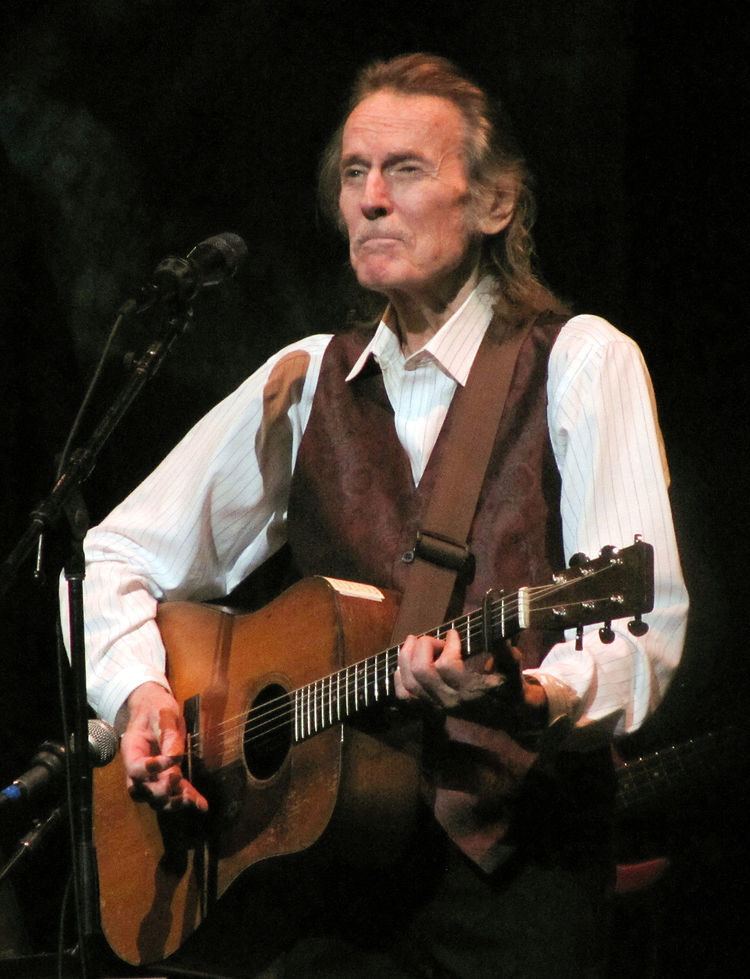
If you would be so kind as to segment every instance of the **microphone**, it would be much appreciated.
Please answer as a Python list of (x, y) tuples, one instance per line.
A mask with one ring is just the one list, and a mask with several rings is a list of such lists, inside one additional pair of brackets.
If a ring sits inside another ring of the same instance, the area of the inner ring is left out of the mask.
[[(51, 798), (65, 777), (65, 746), (54, 741), (44, 741), (31, 761), (31, 767), (0, 792), (0, 809), (17, 803), (26, 804), (36, 804)], [(89, 719), (88, 724), (88, 752), (90, 763), (95, 767), (102, 767), (112, 761), (118, 750), (118, 738), (112, 726), (106, 721), (99, 719)]]
[(202, 289), (215, 286), (233, 277), (248, 253), (244, 240), (237, 234), (226, 232), (209, 238), (195, 246), (186, 257), (168, 256), (156, 268), (148, 285), (141, 289), (139, 300), (130, 300), (123, 305), (121, 313), (143, 312), (157, 303), (189, 303)]

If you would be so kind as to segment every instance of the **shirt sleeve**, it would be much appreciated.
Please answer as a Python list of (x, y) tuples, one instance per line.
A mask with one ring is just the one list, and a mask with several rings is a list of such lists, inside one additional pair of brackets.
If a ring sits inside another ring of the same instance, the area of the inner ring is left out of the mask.
[(654, 547), (655, 609), (645, 617), (649, 631), (639, 639), (627, 632), (627, 618), (612, 623), (616, 638), (610, 645), (600, 642), (597, 626), (586, 627), (582, 650), (576, 650), (573, 634), (552, 648), (538, 670), (527, 672), (546, 686), (556, 713), (569, 713), (579, 725), (607, 719), (616, 734), (634, 731), (661, 700), (681, 655), (686, 624), (688, 599), (681, 571), (668, 496), (669, 476), (650, 378), (638, 346), (605, 321), (593, 316), (576, 316), (564, 326), (551, 352), (548, 381), (548, 421), (551, 441), (561, 479), (561, 512), (566, 560), (580, 551), (594, 558), (605, 545), (626, 546), (639, 534)]
[[(150, 679), (166, 686), (164, 648), (154, 619), (161, 600), (205, 600), (226, 594), (285, 543), (288, 494), (298, 447), (308, 419), (321, 362), (330, 336), (311, 337), (280, 352), (202, 419), (144, 482), (86, 537), (85, 634), (89, 701), (100, 716), (112, 722), (129, 692)], [(61, 586), (62, 624), (67, 643), (67, 591)]]

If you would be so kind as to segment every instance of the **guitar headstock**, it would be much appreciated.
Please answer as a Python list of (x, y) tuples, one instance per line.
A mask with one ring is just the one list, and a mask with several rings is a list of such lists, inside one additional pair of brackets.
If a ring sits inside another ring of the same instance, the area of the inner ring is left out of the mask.
[(603, 548), (597, 558), (590, 560), (582, 555), (576, 555), (571, 561), (570, 567), (554, 575), (551, 584), (539, 588), (523, 589), (528, 592), (527, 602), (521, 602), (522, 609), (526, 604), (523, 626), (552, 630), (578, 628), (595, 623), (605, 623), (600, 632), (602, 640), (607, 642), (614, 638), (608, 625), (612, 620), (633, 616), (627, 627), (636, 636), (644, 634), (649, 627), (640, 619), (642, 615), (652, 610), (654, 597), (653, 564), (653, 547), (636, 536), (635, 543), (623, 549), (608, 546)]

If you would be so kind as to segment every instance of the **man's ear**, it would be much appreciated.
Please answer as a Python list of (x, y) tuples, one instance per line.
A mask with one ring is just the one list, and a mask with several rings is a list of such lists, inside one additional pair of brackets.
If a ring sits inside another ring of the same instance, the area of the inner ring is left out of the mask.
[(506, 178), (499, 180), (483, 191), (481, 202), (478, 207), (478, 230), (484, 235), (490, 236), (498, 233), (508, 226), (512, 219), (516, 207), (517, 191), (514, 182)]

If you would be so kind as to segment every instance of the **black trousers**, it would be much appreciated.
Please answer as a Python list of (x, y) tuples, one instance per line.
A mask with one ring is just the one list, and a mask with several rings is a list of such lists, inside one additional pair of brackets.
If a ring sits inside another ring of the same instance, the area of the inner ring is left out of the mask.
[(330, 865), (316, 852), (257, 868), (221, 901), (216, 913), (169, 963), (194, 974), (218, 977), (365, 979), (388, 977), (494, 977), (534, 979), (605, 975), (608, 932), (606, 895), (609, 872), (603, 848), (596, 847), (555, 858), (546, 853), (515, 852), (496, 874), (487, 877), (458, 851), (435, 825), (428, 826), (407, 858), (386, 872), (354, 872), (342, 864)]

